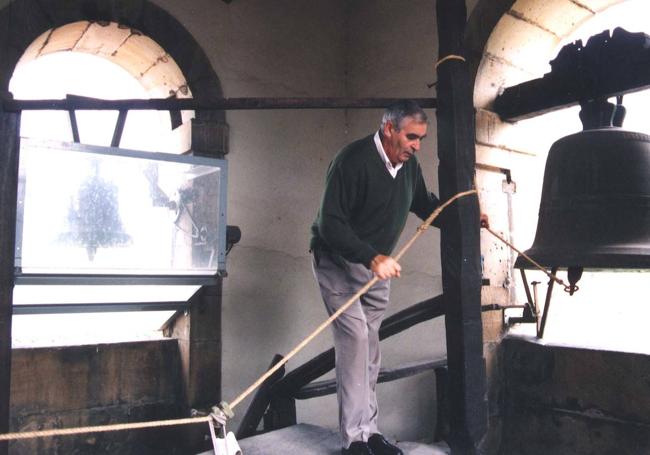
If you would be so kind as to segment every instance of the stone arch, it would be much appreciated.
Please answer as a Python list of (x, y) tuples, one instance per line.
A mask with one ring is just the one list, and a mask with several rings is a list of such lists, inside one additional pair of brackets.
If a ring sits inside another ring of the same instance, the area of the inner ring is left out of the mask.
[[(0, 34), (7, 45), (0, 50), (0, 87), (6, 91), (16, 65), (26, 49), (42, 35), (49, 30), (75, 23), (102, 24), (113, 22), (141, 33), (159, 45), (176, 63), (185, 77), (191, 93), (202, 98), (223, 98), (221, 84), (204, 51), (189, 32), (181, 25), (179, 21), (163, 9), (147, 0), (135, 0), (126, 2), (117, 0), (104, 1), (96, 0), (56, 0), (45, 2), (34, 0), (15, 0), (0, 10)], [(197, 119), (207, 121), (225, 121), (225, 114), (221, 112), (202, 111), (197, 113)]]
[[(523, 248), (531, 244), (535, 234), (546, 155), (552, 142), (561, 136), (543, 116), (517, 123), (504, 122), (492, 110), (494, 101), (503, 88), (541, 77), (550, 70), (548, 62), (555, 57), (557, 46), (578, 27), (611, 7), (626, 0), (478, 0), (468, 20), (464, 38), (464, 45), (474, 89), (474, 106), (476, 110), (476, 163), (510, 170), (516, 185), (516, 197), (512, 198), (507, 214), (502, 206), (497, 210), (493, 221), (504, 220), (501, 228), (510, 235), (510, 240)], [(495, 282), (512, 283), (501, 265), (515, 259), (491, 236), (482, 236), (482, 249), (485, 253), (485, 267), (495, 269)], [(483, 199), (493, 210), (503, 196), (501, 186), (481, 187), (481, 175), (477, 170), (477, 180), (484, 194)], [(499, 297), (504, 303), (515, 294)]]
[(625, 0), (556, 0), (552, 1), (532, 0), (479, 0), (469, 19), (465, 37), (465, 43), (475, 84), (474, 104), (478, 108), (489, 109), (501, 89), (540, 76), (545, 72), (547, 61), (553, 57), (552, 53), (561, 40), (580, 25), (606, 9)]
[[(577, 123), (572, 126), (567, 123), (556, 124), (559, 115), (574, 115), (573, 111), (557, 112), (550, 116), (541, 116), (514, 123), (502, 121), (492, 110), (494, 101), (502, 89), (529, 80), (541, 77), (550, 70), (547, 62), (554, 58), (559, 44), (583, 24), (599, 15), (609, 8), (632, 0), (479, 0), (468, 21), (464, 42), (474, 86), (474, 105), (476, 109), (476, 162), (480, 165), (509, 169), (516, 186), (517, 196), (511, 199), (507, 221), (502, 224), (503, 231), (513, 235), (509, 240), (523, 249), (532, 244), (536, 228), (546, 157), (552, 142), (564, 135), (579, 131), (580, 127), (576, 116), (571, 118)], [(481, 245), (487, 270), (493, 267), (496, 282), (508, 282), (502, 276), (504, 271), (494, 264), (508, 263), (510, 253), (502, 251), (499, 243), (489, 236), (482, 236)], [(500, 195), (501, 187), (482, 185), (480, 167), (477, 173), (478, 186), (484, 192), (483, 203), (491, 207), (496, 206)], [(498, 297), (503, 303), (514, 294)], [(560, 296), (556, 295), (553, 300), (559, 300)]]
[(24, 65), (42, 56), (62, 52), (78, 52), (98, 56), (125, 69), (147, 92), (151, 98), (164, 98), (168, 97), (185, 98), (192, 96), (182, 71), (170, 55), (154, 41), (137, 30), (112, 22), (100, 22), (78, 21), (48, 30), (37, 38), (25, 51), (16, 65), (14, 74)]

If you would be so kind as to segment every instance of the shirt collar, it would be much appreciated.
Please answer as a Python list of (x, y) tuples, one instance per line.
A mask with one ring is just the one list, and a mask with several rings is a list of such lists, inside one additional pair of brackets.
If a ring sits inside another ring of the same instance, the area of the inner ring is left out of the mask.
[(383, 147), (381, 140), (379, 130), (375, 134), (373, 139), (380, 157), (385, 165), (386, 168), (392, 177), (395, 178), (399, 170), (402, 167), (403, 163), (399, 163), (394, 166), (390, 161)]

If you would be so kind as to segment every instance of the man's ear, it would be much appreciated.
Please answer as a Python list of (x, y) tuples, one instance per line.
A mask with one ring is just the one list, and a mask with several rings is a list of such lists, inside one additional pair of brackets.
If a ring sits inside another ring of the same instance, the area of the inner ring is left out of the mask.
[(387, 122), (384, 126), (382, 132), (385, 137), (388, 138), (392, 137), (394, 130), (393, 124), (391, 122)]

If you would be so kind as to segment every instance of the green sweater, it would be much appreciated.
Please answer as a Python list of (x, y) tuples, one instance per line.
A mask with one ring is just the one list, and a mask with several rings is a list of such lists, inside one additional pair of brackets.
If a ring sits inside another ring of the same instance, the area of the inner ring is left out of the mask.
[(350, 262), (361, 263), (367, 266), (377, 254), (390, 255), (404, 227), (409, 211), (424, 219), (439, 206), (438, 198), (427, 190), (418, 160), (414, 156), (405, 162), (394, 179), (389, 173), (377, 150), (372, 134), (347, 146), (338, 153), (330, 165), (327, 173), (325, 190), (317, 217), (312, 227), (311, 249), (325, 251), (341, 256)]

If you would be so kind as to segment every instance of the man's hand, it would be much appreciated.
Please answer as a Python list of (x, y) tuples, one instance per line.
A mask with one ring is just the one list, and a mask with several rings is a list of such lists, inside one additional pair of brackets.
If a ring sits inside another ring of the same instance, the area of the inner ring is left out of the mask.
[(400, 277), (401, 267), (392, 257), (383, 255), (381, 254), (374, 257), (370, 263), (370, 269), (379, 279), (383, 280), (394, 277)]

